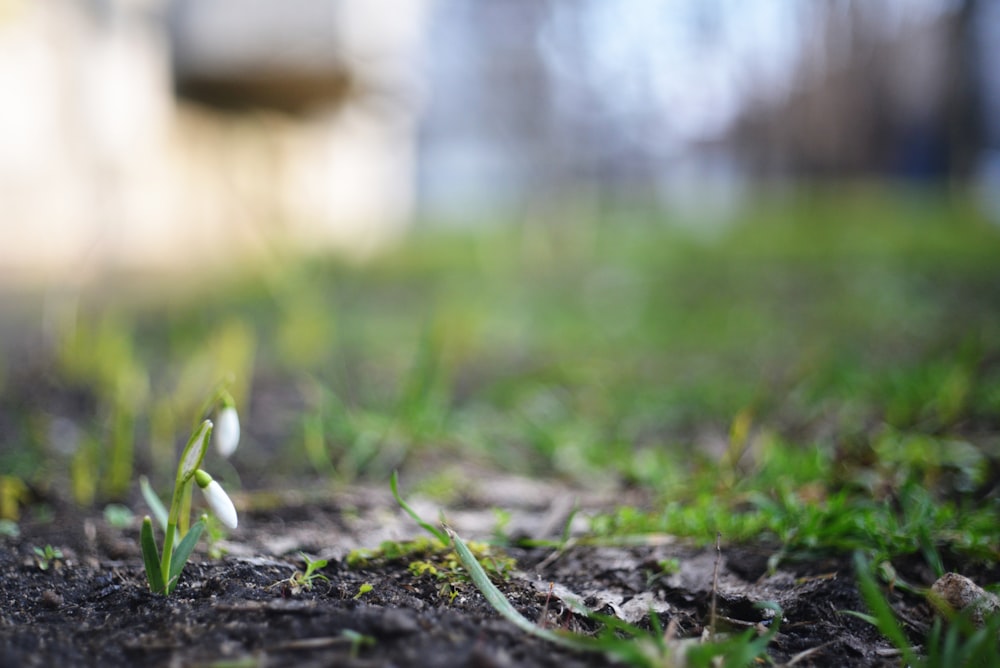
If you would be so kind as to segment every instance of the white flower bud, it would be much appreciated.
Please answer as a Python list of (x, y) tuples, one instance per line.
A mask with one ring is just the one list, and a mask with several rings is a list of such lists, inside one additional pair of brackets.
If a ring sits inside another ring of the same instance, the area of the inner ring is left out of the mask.
[(213, 428), (213, 424), (211, 420), (204, 420), (189, 441), (183, 453), (180, 468), (180, 479), (184, 482), (188, 481), (195, 472), (202, 461), (204, 457), (210, 435)]
[(228, 458), (237, 448), (240, 437), (240, 424), (237, 410), (232, 406), (225, 406), (218, 412), (214, 434), (214, 441), (217, 452), (224, 458)]
[(236, 529), (238, 524), (238, 517), (233, 502), (220, 485), (215, 481), (204, 471), (200, 469), (195, 473), (195, 478), (205, 497), (207, 502), (213, 513), (224, 525), (231, 529)]

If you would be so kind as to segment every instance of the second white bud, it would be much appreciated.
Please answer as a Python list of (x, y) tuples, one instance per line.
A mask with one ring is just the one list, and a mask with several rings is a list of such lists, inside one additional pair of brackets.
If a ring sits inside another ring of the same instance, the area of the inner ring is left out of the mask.
[(218, 413), (213, 435), (216, 450), (222, 457), (227, 458), (236, 450), (240, 439), (240, 426), (239, 417), (236, 408), (232, 406), (224, 406)]
[(207, 502), (213, 513), (222, 523), (230, 529), (236, 529), (238, 524), (238, 516), (233, 502), (220, 485), (204, 470), (198, 469), (195, 474), (195, 478), (205, 497)]

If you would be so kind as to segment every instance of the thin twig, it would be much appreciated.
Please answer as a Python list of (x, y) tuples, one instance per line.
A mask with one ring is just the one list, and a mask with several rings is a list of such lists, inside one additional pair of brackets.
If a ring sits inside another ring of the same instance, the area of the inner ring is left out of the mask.
[(539, 620), (539, 626), (544, 629), (547, 625), (547, 618), (548, 608), (554, 589), (554, 582), (549, 582), (549, 589)]
[(716, 634), (717, 612), (717, 596), (718, 588), (719, 570), (721, 559), (721, 532), (717, 532), (716, 543), (716, 550), (717, 552), (713, 571), (712, 594), (710, 612), (710, 636), (713, 640)]
[(577, 543), (577, 538), (570, 538), (563, 543), (553, 552), (535, 566), (536, 573), (544, 570), (565, 554), (565, 552), (574, 547)]
[(793, 656), (788, 662), (784, 664), (785, 668), (790, 667), (800, 662), (825, 649), (833, 643), (832, 641), (802, 651)]

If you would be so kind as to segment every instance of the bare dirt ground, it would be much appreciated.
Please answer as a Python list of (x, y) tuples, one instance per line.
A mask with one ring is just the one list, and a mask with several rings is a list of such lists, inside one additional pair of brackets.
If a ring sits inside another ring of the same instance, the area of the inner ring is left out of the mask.
[[(54, 513), (44, 521), (25, 519), (19, 537), (0, 540), (0, 666), (144, 665), (267, 666), (607, 666), (609, 656), (567, 650), (527, 635), (499, 616), (470, 583), (413, 574), (407, 560), (377, 561), (353, 569), (346, 562), (350, 550), (419, 535), (420, 530), (400, 512), (387, 491), (361, 488), (309, 498), (301, 493), (270, 498), (268, 507), (248, 508), (250, 496), (241, 500), (241, 526), (221, 546), (229, 553), (220, 560), (209, 560), (201, 545), (184, 572), (176, 592), (168, 598), (147, 591), (135, 526), (117, 529), (99, 514), (47, 499)], [(642, 545), (624, 547), (508, 548), (518, 569), (499, 586), (521, 613), (548, 627), (592, 633), (596, 623), (571, 611), (563, 599), (575, 595), (593, 610), (648, 627), (651, 613), (680, 637), (701, 638), (710, 624), (716, 548), (691, 546), (662, 537), (651, 537)], [(870, 625), (841, 611), (863, 609), (847, 556), (785, 564), (771, 574), (767, 563), (772, 550), (722, 545), (717, 591), (717, 632), (739, 632), (776, 623), (755, 603), (772, 600), (782, 607), (780, 630), (768, 648), (773, 662), (807, 666), (898, 665), (898, 657)], [(512, 491), (510, 533), (530, 536), (552, 524), (567, 490), (509, 477), (487, 487)], [(468, 538), (488, 538), (493, 517), (490, 504), (464, 499), (461, 509), (447, 514), (450, 524)], [(893, 603), (916, 638), (932, 618), (929, 606), (894, 593)], [(288, 578), (304, 567), (299, 551), (330, 560), (311, 590), (293, 587)], [(49, 545), (59, 549), (64, 556), (43, 571), (32, 548)], [(928, 576), (916, 571), (907, 575), (918, 581)]]

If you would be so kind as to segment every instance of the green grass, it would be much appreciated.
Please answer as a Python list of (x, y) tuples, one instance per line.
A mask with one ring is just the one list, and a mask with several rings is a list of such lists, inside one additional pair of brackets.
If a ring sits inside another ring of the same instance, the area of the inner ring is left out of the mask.
[[(248, 421), (266, 421), (279, 442), (256, 463), (263, 470), (347, 480), (362, 476), (384, 479), (398, 466), (419, 466), (427, 454), (467, 457), (521, 472), (641, 486), (673, 497), (678, 482), (717, 464), (740, 493), (772, 485), (759, 474), (782, 464), (784, 450), (806, 449), (808, 475), (835, 489), (848, 485), (897, 488), (910, 477), (969, 488), (983, 483), (999, 449), (992, 438), (1000, 406), (1000, 235), (959, 200), (911, 202), (869, 189), (826, 194), (809, 192), (747, 208), (745, 218), (709, 238), (657, 219), (629, 220), (627, 212), (458, 233), (418, 233), (409, 243), (365, 265), (285, 257), (240, 279), (214, 282), (200, 295), (131, 305), (107, 296), (83, 304), (57, 331), (46, 388), (58, 401), (26, 400), (12, 370), (0, 396), (15, 424), (0, 452), (3, 469), (33, 483), (59, 475), (59, 457), (72, 453), (83, 502), (121, 497), (135, 467), (158, 476), (207, 388), (230, 376), (237, 403), (246, 414), (254, 385), (279, 386), (290, 396), (281, 416), (247, 414)], [(75, 429), (64, 439), (51, 438), (56, 417), (68, 417)], [(738, 416), (749, 424), (742, 443), (725, 443)], [(906, 468), (890, 475), (881, 462)]]
[[(248, 428), (239, 470), (258, 485), (293, 476), (340, 484), (361, 478), (388, 482), (391, 471), (402, 467), (412, 479), (447, 480), (447, 462), (457, 460), (601, 487), (637, 486), (652, 500), (645, 508), (615, 508), (592, 518), (593, 539), (610, 540), (661, 531), (708, 543), (721, 531), (726, 541), (774, 545), (774, 566), (785, 558), (855, 550), (880, 562), (916, 555), (938, 571), (950, 554), (996, 563), (1000, 532), (997, 482), (1000, 456), (1000, 234), (960, 197), (904, 197), (882, 189), (806, 190), (750, 205), (731, 226), (704, 235), (652, 214), (610, 210), (583, 219), (534, 221), (467, 232), (418, 231), (406, 244), (364, 265), (288, 256), (186, 298), (128, 305), (107, 296), (89, 302), (57, 328), (41, 390), (26, 393), (14, 359), (0, 373), (2, 504), (7, 519), (31, 507), (20, 481), (38, 487), (66, 485), (83, 504), (122, 499), (137, 469), (163, 485), (173, 450), (205, 391), (227, 375)], [(250, 404), (256, 390), (267, 392), (271, 403)]]

